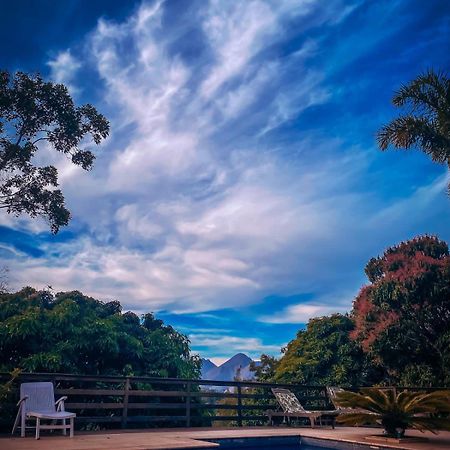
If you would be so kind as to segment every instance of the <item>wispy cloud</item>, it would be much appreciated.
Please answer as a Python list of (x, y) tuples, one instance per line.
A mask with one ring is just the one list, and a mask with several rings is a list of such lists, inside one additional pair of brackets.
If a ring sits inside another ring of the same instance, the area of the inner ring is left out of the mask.
[(51, 72), (50, 76), (54, 82), (65, 84), (73, 94), (79, 93), (79, 87), (73, 84), (78, 71), (82, 65), (78, 59), (72, 55), (70, 49), (62, 52), (58, 53), (56, 57), (48, 62)]
[[(40, 287), (50, 284), (57, 290), (77, 289), (102, 299), (119, 299), (128, 309), (202, 315), (208, 323), (188, 331), (196, 348), (210, 348), (210, 355), (228, 354), (236, 350), (277, 353), (281, 344), (276, 337), (243, 336), (236, 331), (252, 325), (235, 316), (235, 323), (219, 325), (220, 334), (207, 331), (219, 322), (210, 312), (253, 308), (253, 323), (275, 329), (278, 324), (302, 323), (312, 316), (350, 309), (353, 296), (364, 281), (363, 264), (386, 246), (424, 231), (448, 235), (450, 221), (442, 171), (433, 171), (422, 156), (392, 156), (376, 151), (372, 136), (380, 121), (378, 98), (384, 69), (360, 81), (355, 62), (405, 25), (399, 20), (394, 29), (387, 30), (388, 16), (370, 14), (382, 7), (359, 2), (349, 5), (344, 2), (248, 0), (231, 2), (214, 0), (206, 3), (187, 2), (182, 23), (170, 19), (172, 2), (144, 2), (126, 19), (119, 21), (100, 19), (96, 28), (75, 47), (61, 52), (48, 63), (53, 80), (75, 87), (84, 98), (95, 94), (98, 108), (111, 120), (112, 134), (99, 152), (94, 171), (85, 173), (43, 147), (39, 162), (58, 166), (61, 184), (74, 218), (70, 228), (71, 236), (57, 241), (42, 237), (46, 224), (0, 215), (0, 224), (39, 236), (37, 257), (5, 250), (1, 255), (11, 269), (12, 285), (30, 284)], [(266, 296), (291, 296), (308, 293), (309, 302), (273, 305), (273, 312), (257, 311)], [(371, 63), (382, 64), (384, 58), (375, 58)], [(388, 97), (381, 104), (389, 108)], [(362, 72), (369, 64), (361, 62)]]
[(252, 337), (220, 336), (205, 334), (190, 334), (191, 345), (198, 348), (206, 348), (214, 354), (218, 356), (227, 355), (231, 355), (238, 352), (247, 352), (251, 357), (255, 357), (263, 353), (275, 354), (280, 353), (283, 344), (271, 345), (265, 345), (260, 339)]

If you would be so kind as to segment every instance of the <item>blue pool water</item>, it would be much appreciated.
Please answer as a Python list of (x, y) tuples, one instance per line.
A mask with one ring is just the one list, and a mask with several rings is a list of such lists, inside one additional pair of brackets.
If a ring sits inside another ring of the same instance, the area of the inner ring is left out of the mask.
[[(272, 445), (266, 446), (262, 445), (257, 447), (233, 447), (233, 450), (337, 450), (330, 447), (325, 447), (311, 446), (299, 443), (295, 445)], [(231, 450), (228, 447), (227, 450)]]
[(208, 439), (208, 441), (220, 444), (219, 450), (369, 450), (374, 447), (368, 445), (333, 441), (328, 441), (317, 438), (309, 438), (297, 436), (281, 436), (279, 437), (241, 438), (219, 439)]

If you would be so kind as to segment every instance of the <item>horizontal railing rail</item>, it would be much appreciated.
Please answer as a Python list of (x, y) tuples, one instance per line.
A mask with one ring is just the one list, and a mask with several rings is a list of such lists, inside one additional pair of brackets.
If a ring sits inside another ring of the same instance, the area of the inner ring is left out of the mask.
[[(21, 382), (34, 381), (53, 381), (55, 388), (55, 396), (67, 395), (66, 408), (77, 412), (77, 423), (100, 427), (119, 425), (123, 428), (156, 424), (182, 425), (186, 427), (212, 425), (216, 422), (227, 424), (245, 425), (262, 424), (267, 421), (266, 410), (278, 408), (270, 388), (283, 387), (292, 390), (306, 407), (312, 409), (330, 409), (330, 405), (325, 386), (311, 385), (285, 384), (249, 381), (224, 381), (145, 377), (100, 376), (53, 373), (21, 373), (15, 381), (14, 388), (9, 398), (9, 405), (2, 405), (12, 413), (18, 398), (18, 387)], [(386, 387), (388, 389), (433, 390), (446, 388)], [(0, 383), (8, 380), (11, 376), (6, 373), (0, 373)], [(4, 413), (1, 418), (8, 420), (8, 414)]]

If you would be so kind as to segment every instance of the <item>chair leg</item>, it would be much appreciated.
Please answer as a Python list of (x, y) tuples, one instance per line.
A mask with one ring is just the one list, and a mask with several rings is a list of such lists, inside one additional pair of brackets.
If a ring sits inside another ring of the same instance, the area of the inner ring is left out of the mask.
[(14, 435), (14, 434), (16, 430), (20, 419), (21, 413), (21, 407), (20, 407), (16, 416), (12, 430), (11, 434)]
[(72, 418), (74, 417), (70, 418), (70, 438), (73, 438), (74, 434), (74, 418)]
[(25, 437), (26, 423), (26, 418), (25, 413), (22, 413), (21, 416), (21, 437)]
[(35, 435), (36, 440), (40, 439), (40, 418), (36, 418), (36, 437)]
[(64, 436), (67, 435), (67, 429), (65, 428), (66, 424), (66, 419), (64, 419), (62, 420), (63, 424), (64, 428), (63, 428), (62, 432)]

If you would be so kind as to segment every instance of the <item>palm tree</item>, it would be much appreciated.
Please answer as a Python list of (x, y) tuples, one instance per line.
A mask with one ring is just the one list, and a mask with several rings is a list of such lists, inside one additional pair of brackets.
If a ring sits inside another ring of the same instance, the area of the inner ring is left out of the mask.
[[(398, 393), (394, 389), (368, 388), (358, 393), (347, 391), (336, 393), (336, 404), (347, 409), (351, 412), (346, 412), (338, 417), (336, 421), (348, 425), (381, 424), (384, 428), (387, 436), (402, 437), (407, 428), (413, 428), (423, 431), (427, 430), (435, 433), (436, 428), (450, 430), (450, 419), (435, 416), (437, 414), (450, 412), (450, 391), (437, 391), (429, 393), (420, 392), (402, 391)], [(350, 408), (358, 408), (352, 413)]]
[(402, 86), (392, 99), (394, 106), (407, 108), (406, 114), (400, 116), (381, 128), (377, 135), (378, 144), (381, 150), (386, 150), (391, 144), (396, 148), (418, 148), (431, 157), (433, 161), (450, 166), (450, 80), (444, 72), (436, 72), (430, 70), (407, 84)]

